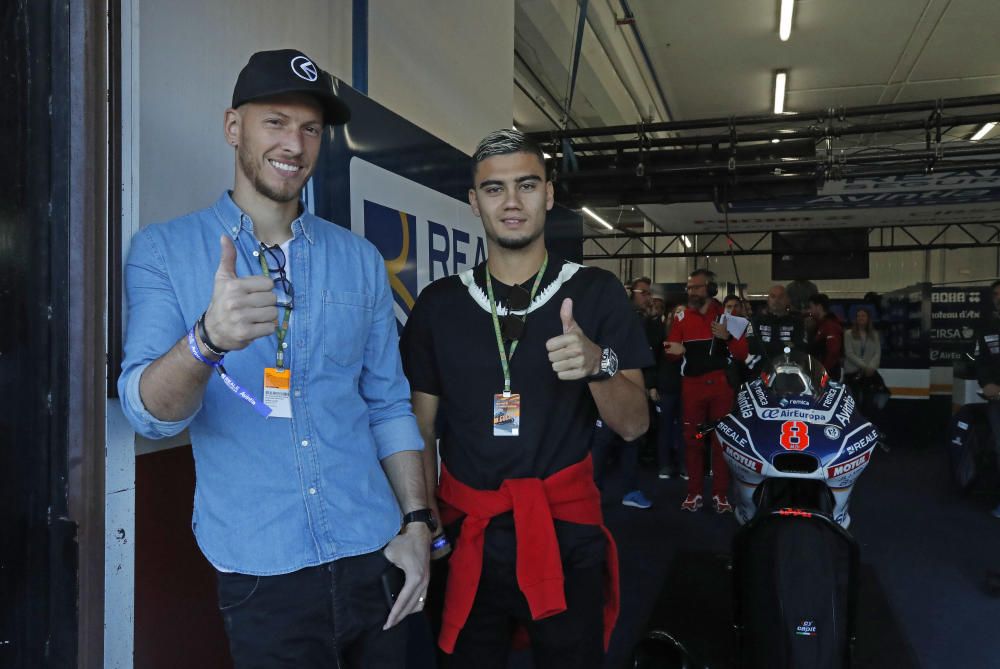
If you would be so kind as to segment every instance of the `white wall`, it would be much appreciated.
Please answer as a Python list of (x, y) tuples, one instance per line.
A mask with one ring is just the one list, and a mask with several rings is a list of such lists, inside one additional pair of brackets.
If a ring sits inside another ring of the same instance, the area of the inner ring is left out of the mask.
[(232, 187), (234, 166), (233, 151), (223, 140), (223, 113), (230, 103), (236, 76), (254, 51), (298, 47), (333, 75), (350, 82), (351, 65), (351, 0), (285, 0), (281, 2), (202, 0), (137, 0), (139, 28), (140, 176), (139, 225), (165, 220), (211, 204), (224, 189)]
[(469, 155), (488, 131), (511, 126), (513, 114), (514, 2), (489, 0), (436, 2), (405, 0), (369, 0), (369, 96)]
[[(212, 203), (233, 182), (233, 150), (223, 141), (222, 122), (238, 72), (255, 50), (298, 47), (336, 77), (351, 84), (352, 6), (351, 0), (286, 0), (282, 2), (203, 0), (132, 0), (138, 5), (140, 126), (139, 157), (140, 188), (138, 205), (139, 225), (165, 220)], [(513, 102), (514, 3), (504, 2), (413, 2), (409, 0), (371, 0), (369, 7), (368, 94), (378, 102), (469, 154), (488, 131), (511, 125)]]

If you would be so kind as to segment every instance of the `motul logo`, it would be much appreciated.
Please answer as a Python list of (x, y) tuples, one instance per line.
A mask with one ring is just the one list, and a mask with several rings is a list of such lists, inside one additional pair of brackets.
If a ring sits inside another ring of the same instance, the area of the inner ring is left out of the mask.
[(828, 468), (828, 478), (834, 478), (849, 473), (865, 465), (868, 461), (870, 457), (870, 452), (866, 452), (864, 455), (836, 466)]
[(726, 455), (745, 467), (752, 470), (757, 473), (761, 472), (763, 468), (763, 464), (757, 460), (748, 456), (727, 444), (724, 446)]

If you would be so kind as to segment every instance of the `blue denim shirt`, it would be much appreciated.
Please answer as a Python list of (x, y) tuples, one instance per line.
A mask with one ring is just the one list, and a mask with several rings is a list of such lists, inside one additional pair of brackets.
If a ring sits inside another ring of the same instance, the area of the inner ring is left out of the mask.
[[(118, 388), (124, 412), (137, 433), (153, 439), (173, 436), (189, 426), (196, 468), (196, 485), (192, 526), (202, 552), (217, 568), (255, 575), (280, 574), (381, 548), (399, 531), (401, 510), (379, 461), (401, 450), (421, 450), (423, 445), (409, 401), (409, 387), (401, 368), (392, 296), (382, 257), (372, 244), (345, 229), (305, 212), (293, 222), (290, 249), (295, 305), (287, 338), (286, 367), (291, 369), (292, 419), (262, 418), (214, 375), (209, 379), (202, 404), (186, 421), (159, 421), (146, 410), (139, 395), (139, 380), (146, 367), (177, 343), (208, 306), (220, 257), (220, 235), (230, 235), (237, 249), (237, 275), (261, 274), (252, 222), (226, 193), (211, 207), (165, 223), (149, 226), (134, 236), (125, 271), (128, 314), (125, 356)], [(225, 357), (228, 373), (259, 399), (263, 396), (263, 370), (274, 365), (278, 337), (271, 335)]]

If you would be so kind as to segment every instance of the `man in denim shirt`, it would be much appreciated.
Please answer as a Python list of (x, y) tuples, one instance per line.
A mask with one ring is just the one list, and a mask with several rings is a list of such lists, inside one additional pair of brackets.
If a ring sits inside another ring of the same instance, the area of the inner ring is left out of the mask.
[[(305, 211), (298, 198), (317, 161), (325, 125), (345, 123), (351, 114), (334, 93), (331, 78), (299, 51), (282, 50), (254, 54), (239, 76), (224, 122), (225, 139), (236, 149), (235, 187), (209, 208), (143, 230), (134, 237), (127, 265), (128, 337), (119, 389), (124, 411), (138, 434), (160, 439), (190, 428), (197, 478), (192, 527), (202, 552), (218, 571), (219, 599), (236, 667), (403, 666), (406, 636), (399, 620), (423, 607), (431, 532), (421, 465), (422, 441), (409, 405), (409, 387), (401, 371), (391, 293), (381, 255), (368, 242)], [(406, 581), (391, 604), (399, 572), (401, 567)]]

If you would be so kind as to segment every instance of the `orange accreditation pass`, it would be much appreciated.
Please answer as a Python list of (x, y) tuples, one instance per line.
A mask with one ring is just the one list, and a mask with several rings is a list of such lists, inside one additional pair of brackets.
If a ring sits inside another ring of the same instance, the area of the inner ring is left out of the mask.
[(269, 418), (291, 418), (290, 388), (291, 374), (291, 369), (280, 369), (271, 367), (264, 370), (264, 392), (263, 403), (272, 410)]

